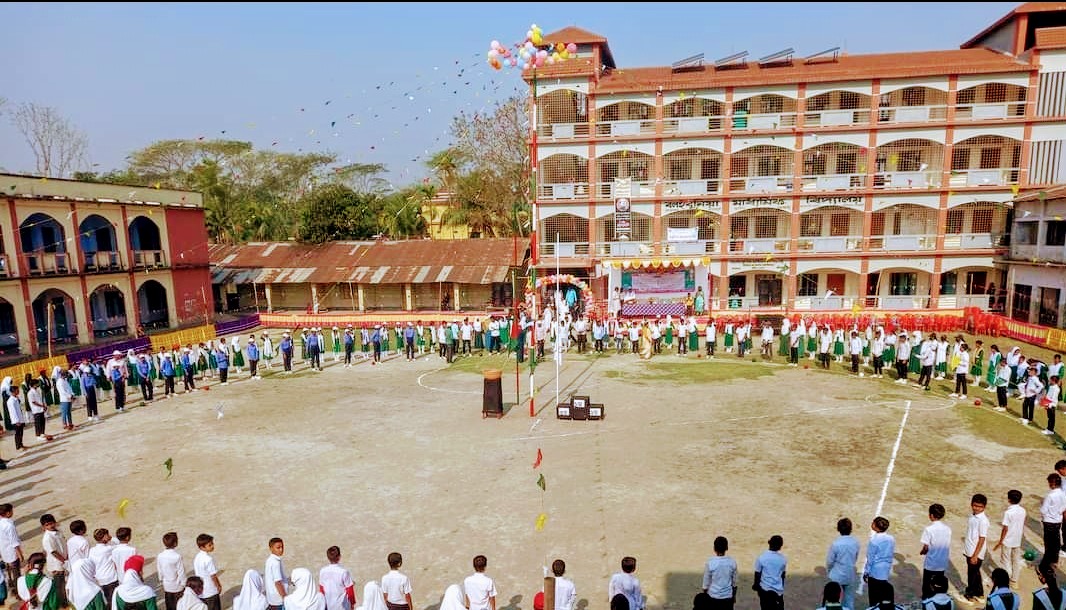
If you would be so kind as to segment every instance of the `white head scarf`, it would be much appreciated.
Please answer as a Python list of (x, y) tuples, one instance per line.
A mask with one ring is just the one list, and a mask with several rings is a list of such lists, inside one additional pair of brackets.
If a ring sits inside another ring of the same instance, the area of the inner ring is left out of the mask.
[(12, 382), (12, 377), (9, 376), (4, 378), (2, 383), (0, 383), (0, 392), (10, 393), (10, 389)]
[(309, 570), (305, 568), (297, 568), (292, 571), (291, 578), (294, 590), (284, 598), (284, 610), (325, 610), (325, 602), (324, 597), (319, 591)]
[(68, 584), (70, 598), (75, 610), (84, 610), (102, 590), (95, 580), (95, 566), (91, 559), (83, 558), (76, 560), (73, 564)]
[(186, 587), (181, 598), (179, 598), (177, 605), (177, 610), (206, 610), (207, 607), (190, 587)]
[(386, 610), (386, 606), (384, 600), (383, 593), (377, 581), (368, 581), (364, 588), (363, 605), (359, 607), (363, 610)]
[(464, 595), (459, 585), (452, 583), (446, 590), (442, 599), (439, 610), (465, 610), (465, 604)]
[(130, 569), (125, 571), (121, 584), (115, 590), (114, 595), (121, 598), (126, 604), (134, 603), (155, 598), (156, 594), (153, 588), (144, 584), (140, 574), (136, 570)]
[(262, 577), (255, 569), (249, 569), (245, 573), (240, 593), (233, 601), (233, 610), (265, 610), (268, 605), (265, 595), (264, 582)]
[(51, 377), (51, 379), (56, 380), (57, 380), (61, 373), (62, 369), (62, 367), (58, 366), (54, 366)]

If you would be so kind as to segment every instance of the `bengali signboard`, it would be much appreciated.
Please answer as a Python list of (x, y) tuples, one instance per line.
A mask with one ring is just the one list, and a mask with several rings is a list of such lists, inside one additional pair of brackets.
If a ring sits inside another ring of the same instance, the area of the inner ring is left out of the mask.
[(683, 228), (667, 227), (667, 242), (694, 242), (698, 241), (698, 227), (689, 227)]
[(629, 198), (619, 198), (615, 200), (615, 211), (614, 215), (615, 223), (615, 241), (628, 241), (631, 236), (631, 206)]

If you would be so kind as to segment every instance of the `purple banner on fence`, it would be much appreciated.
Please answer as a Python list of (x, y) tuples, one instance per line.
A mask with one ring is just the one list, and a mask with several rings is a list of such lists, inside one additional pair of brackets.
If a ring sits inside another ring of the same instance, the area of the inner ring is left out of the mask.
[(216, 334), (220, 336), (230, 334), (241, 332), (257, 327), (260, 323), (259, 318), (259, 314), (254, 314), (239, 319), (225, 322), (215, 323)]
[(128, 350), (132, 349), (138, 352), (150, 349), (150, 339), (147, 337), (127, 340), (103, 346), (94, 346), (68, 353), (66, 355), (68, 363), (73, 364), (79, 362), (83, 359), (88, 359), (92, 361), (106, 359), (110, 357), (114, 351), (119, 351), (125, 354)]

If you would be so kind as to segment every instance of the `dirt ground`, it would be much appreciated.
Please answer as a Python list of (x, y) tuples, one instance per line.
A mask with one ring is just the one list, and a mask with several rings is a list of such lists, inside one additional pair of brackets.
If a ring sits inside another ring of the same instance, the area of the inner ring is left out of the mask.
[[(349, 370), (331, 362), (320, 374), (301, 367), (289, 378), (269, 370), (261, 381), (238, 377), (237, 382), (115, 413), (109, 401), (100, 406), (106, 420), (31, 447), (0, 474), (0, 497), (16, 506), (15, 518), (27, 552), (40, 549), (39, 515), (54, 512), (64, 528), (77, 517), (93, 528), (132, 526), (135, 546), (149, 558), (149, 582), (155, 585), (153, 560), (164, 532), (175, 530), (190, 574), (197, 533), (214, 534), (226, 608), (249, 567), (262, 571), (270, 536), (286, 539), (285, 569), (322, 567), (328, 546), (340, 545), (360, 597), (365, 581), (383, 576), (388, 552), (401, 551), (418, 610), (435, 609), (445, 588), (470, 574), (473, 555), (487, 554), (501, 610), (530, 610), (546, 564), (563, 557), (577, 588), (580, 608), (607, 609), (607, 582), (623, 555), (634, 555), (649, 608), (688, 609), (716, 535), (725, 535), (740, 567), (738, 608), (757, 608), (750, 568), (771, 534), (781, 534), (789, 564), (785, 603), (792, 607), (817, 607), (824, 578), (824, 559), (839, 517), (849, 516), (864, 546), (884, 488), (884, 510), (898, 545), (893, 578), (899, 602), (917, 598), (921, 567), (919, 538), (930, 502), (945, 504), (953, 534), (951, 583), (959, 589), (965, 574), (961, 551), (971, 493), (986, 493), (995, 539), (1008, 488), (1022, 489), (1029, 516), (1025, 545), (1040, 547), (1039, 505), (1062, 441), (986, 408), (992, 394), (973, 390), (987, 405), (983, 409), (947, 399), (947, 381), (928, 394), (884, 380), (848, 377), (837, 364), (832, 373), (726, 356), (713, 359), (664, 355), (642, 363), (633, 356), (568, 356), (558, 377), (562, 397), (578, 391), (607, 406), (604, 421), (564, 421), (554, 418), (555, 366), (551, 360), (537, 367), (537, 416), (528, 413), (528, 367), (524, 367), (516, 406), (514, 360), (476, 355), (449, 366), (432, 354), (410, 363), (394, 356), (378, 367), (361, 361)], [(482, 419), (482, 368), (502, 368), (506, 417)], [(907, 419), (888, 486), (885, 476), (905, 413)], [(1037, 582), (1030, 569), (1021, 582), (1025, 598)], [(14, 453), (10, 434), (2, 441), (5, 458)], [(534, 527), (540, 513), (548, 515), (542, 532)], [(84, 405), (78, 404), (75, 422), (84, 423)], [(532, 468), (539, 447), (544, 457), (539, 469)], [(169, 479), (163, 462), (174, 460)], [(543, 472), (546, 490), (536, 484)]]

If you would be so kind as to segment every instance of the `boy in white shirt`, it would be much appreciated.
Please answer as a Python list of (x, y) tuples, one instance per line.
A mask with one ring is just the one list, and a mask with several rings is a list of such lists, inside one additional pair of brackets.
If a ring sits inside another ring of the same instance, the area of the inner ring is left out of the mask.
[(465, 579), (463, 585), (467, 610), (496, 610), (496, 599), (497, 591), (493, 580), (483, 573), (487, 566), (487, 558), (483, 555), (476, 555), (473, 560), (474, 573)]
[(999, 551), (997, 563), (1007, 571), (1012, 587), (1016, 587), (1022, 567), (1022, 552), (1021, 547), (1022, 537), (1026, 519), (1026, 511), (1020, 504), (1022, 497), (1022, 491), (1011, 489), (1007, 494), (1009, 505), (1005, 511), (1001, 521), (1002, 527), (999, 539), (992, 550)]
[(165, 610), (177, 610), (178, 602), (183, 596), (186, 585), (186, 575), (181, 555), (177, 552), (178, 538), (176, 532), (168, 532), (161, 538), (165, 548), (156, 558), (156, 567), (164, 595)]
[(65, 587), (67, 568), (67, 549), (66, 544), (55, 517), (51, 514), (43, 514), (39, 520), (44, 531), (42, 543), (46, 557), (46, 571), (53, 581), (53, 585), (59, 593), (59, 606), (63, 607), (66, 603), (66, 596)]
[[(398, 570), (402, 565), (402, 555), (396, 551), (388, 554), (387, 561), (391, 570), (381, 578), (381, 588), (388, 610), (414, 610), (411, 598), (412, 586), (407, 576)], [(363, 603), (370, 603), (365, 599)]]
[(635, 557), (626, 556), (621, 561), (622, 572), (617, 573), (612, 576), (609, 583), (608, 599), (612, 600), (616, 594), (623, 594), (629, 601), (629, 610), (644, 610), (644, 601), (640, 581), (633, 575), (637, 566)]
[(757, 558), (753, 569), (755, 576), (752, 588), (758, 594), (760, 601), (760, 607), (764, 610), (774, 609), (783, 610), (784, 606), (783, 598), (785, 581), (787, 576), (787, 560), (780, 550), (783, 546), (783, 537), (775, 535), (768, 540), (768, 550), (764, 552)]
[(284, 552), (284, 544), (282, 538), (274, 537), (269, 540), (268, 545), (270, 553), (265, 563), (264, 576), (265, 593), (268, 606), (271, 610), (282, 610), (284, 603), (284, 598), (288, 593), (288, 580), (285, 574), (282, 559)]
[(982, 494), (974, 494), (971, 500), (972, 513), (968, 520), (966, 536), (964, 546), (964, 555), (966, 559), (967, 571), (967, 583), (965, 594), (968, 601), (973, 601), (984, 596), (984, 591), (981, 572), (981, 566), (986, 554), (987, 538), (989, 523), (985, 510), (987, 503), (987, 498)]
[(194, 573), (203, 580), (203, 589), (200, 595), (201, 599), (209, 610), (221, 610), (221, 585), (218, 576), (218, 570), (211, 555), (215, 548), (213, 536), (206, 534), (199, 534), (196, 539), (199, 552), (194, 559)]
[(124, 574), (124, 568), (126, 560), (132, 556), (138, 554), (136, 548), (129, 544), (132, 536), (132, 530), (128, 527), (121, 527), (116, 530), (116, 537), (120, 543), (112, 547), (112, 560), (119, 572)]
[(329, 564), (321, 569), (319, 575), (319, 584), (325, 599), (326, 610), (350, 610), (356, 606), (357, 602), (353, 580), (349, 570), (340, 565), (341, 553), (338, 546), (331, 546), (327, 551), (327, 557)]
[(555, 593), (554, 597), (555, 605), (555, 610), (573, 610), (577, 599), (575, 585), (571, 580), (564, 578), (565, 568), (565, 561), (558, 559), (552, 563), (552, 571), (555, 578)]
[(110, 543), (112, 538), (107, 528), (100, 528), (94, 531), (94, 538), (97, 543), (89, 552), (89, 558), (95, 566), (95, 578), (103, 593), (105, 600), (111, 600), (113, 592), (119, 583), (119, 572), (112, 559), (112, 551), (114, 547)]
[(88, 559), (90, 547), (88, 540), (85, 536), (87, 530), (87, 526), (83, 520), (74, 520), (69, 527), (72, 535), (67, 541), (67, 560), (69, 565), (73, 565), (78, 559)]
[(931, 579), (938, 574), (944, 576), (948, 566), (950, 553), (951, 529), (942, 520), (946, 513), (944, 507), (938, 503), (930, 505), (929, 512), (930, 525), (925, 528), (921, 537), (922, 548), (919, 554), (925, 556), (923, 569), (922, 590), (922, 599), (931, 598), (934, 594), (931, 585)]
[(707, 561), (703, 578), (702, 587), (711, 599), (713, 604), (720, 605), (731, 605), (735, 602), (736, 592), (736, 586), (737, 564), (733, 558), (726, 556), (728, 549), (728, 540), (724, 537), (720, 536), (715, 538), (713, 545), (715, 556)]
[(1041, 403), (1045, 407), (1047, 415), (1047, 427), (1042, 434), (1049, 435), (1054, 434), (1057, 406), (1061, 391), (1060, 382), (1060, 377), (1053, 375), (1049, 377), (1049, 382), (1045, 392), (1045, 396)]

